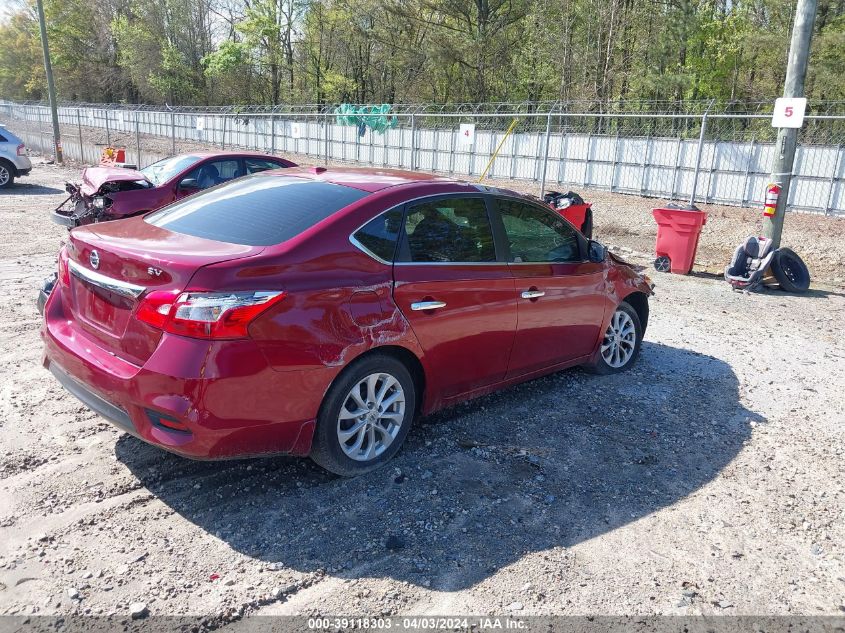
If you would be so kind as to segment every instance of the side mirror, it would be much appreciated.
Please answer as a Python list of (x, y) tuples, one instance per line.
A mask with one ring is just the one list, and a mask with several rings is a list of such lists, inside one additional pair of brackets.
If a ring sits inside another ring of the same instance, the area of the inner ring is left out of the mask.
[(589, 262), (601, 263), (605, 261), (607, 257), (607, 248), (599, 242), (590, 239), (588, 246)]
[(195, 191), (200, 189), (198, 182), (195, 178), (186, 178), (179, 182), (177, 189), (181, 191)]

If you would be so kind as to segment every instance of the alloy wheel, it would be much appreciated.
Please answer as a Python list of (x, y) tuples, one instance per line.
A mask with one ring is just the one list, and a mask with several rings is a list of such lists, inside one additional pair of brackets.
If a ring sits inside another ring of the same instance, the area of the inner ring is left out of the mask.
[(337, 437), (341, 448), (348, 457), (357, 461), (369, 461), (378, 457), (392, 444), (398, 433), (405, 417), (405, 393), (398, 379), (387, 373), (373, 373), (360, 380), (350, 391), (344, 400), (339, 413), (337, 427)]
[(630, 315), (622, 309), (616, 309), (603, 339), (600, 352), (607, 365), (615, 369), (620, 368), (627, 364), (632, 357), (636, 346), (636, 328)]
[(9, 181), (10, 177), (10, 173), (7, 167), (0, 165), (0, 187), (5, 186)]

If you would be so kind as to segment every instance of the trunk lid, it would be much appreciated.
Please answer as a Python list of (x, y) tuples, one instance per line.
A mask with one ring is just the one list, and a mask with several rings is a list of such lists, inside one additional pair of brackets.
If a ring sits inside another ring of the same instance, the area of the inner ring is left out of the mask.
[(67, 246), (70, 272), (70, 291), (63, 293), (64, 307), (81, 329), (99, 341), (102, 346), (119, 356), (137, 364), (142, 364), (156, 348), (162, 332), (134, 318), (134, 313), (145, 292), (152, 290), (182, 292), (198, 269), (211, 264), (258, 255), (265, 247), (224, 243), (172, 232), (149, 224), (140, 217), (94, 224), (72, 230)]
[(83, 194), (90, 197), (96, 195), (102, 185), (108, 182), (132, 182), (139, 181), (152, 184), (142, 172), (136, 170), (114, 167), (89, 167), (83, 170), (81, 190)]

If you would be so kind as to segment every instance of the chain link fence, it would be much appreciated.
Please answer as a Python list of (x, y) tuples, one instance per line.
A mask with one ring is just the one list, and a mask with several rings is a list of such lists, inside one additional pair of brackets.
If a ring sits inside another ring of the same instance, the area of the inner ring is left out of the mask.
[[(770, 126), (770, 115), (753, 108), (742, 112), (712, 111), (709, 105), (698, 111), (673, 112), (664, 107), (652, 112), (575, 112), (570, 104), (462, 104), (449, 111), (441, 106), (413, 105), (395, 106), (388, 116), (392, 127), (381, 133), (364, 126), (344, 125), (329, 107), (306, 106), (284, 109), (181, 108), (168, 110), (113, 105), (75, 104), (59, 107), (64, 154), (72, 159), (95, 164), (105, 146), (125, 147), (129, 163), (144, 166), (172, 153), (213, 149), (247, 149), (288, 156), (305, 164), (338, 162), (436, 172), (476, 180), (489, 165), (488, 178), (536, 181), (541, 193), (547, 189), (592, 188), (639, 196), (742, 206), (760, 206), (772, 162), (777, 131)], [(836, 104), (806, 118), (800, 134), (789, 203), (791, 209), (828, 214), (845, 214), (845, 116), (829, 112), (843, 110)], [(16, 130), (30, 147), (52, 155), (52, 136), (49, 109), (42, 105), (0, 102), (0, 118)]]

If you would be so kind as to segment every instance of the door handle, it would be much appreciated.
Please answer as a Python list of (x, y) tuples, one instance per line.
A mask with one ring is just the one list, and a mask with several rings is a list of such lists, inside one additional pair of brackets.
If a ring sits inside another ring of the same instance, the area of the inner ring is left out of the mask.
[(411, 310), (416, 311), (424, 311), (433, 310), (445, 307), (447, 303), (440, 301), (422, 301), (418, 302), (411, 303)]
[(539, 290), (528, 290), (521, 293), (521, 297), (525, 299), (536, 299), (544, 296), (546, 292)]

